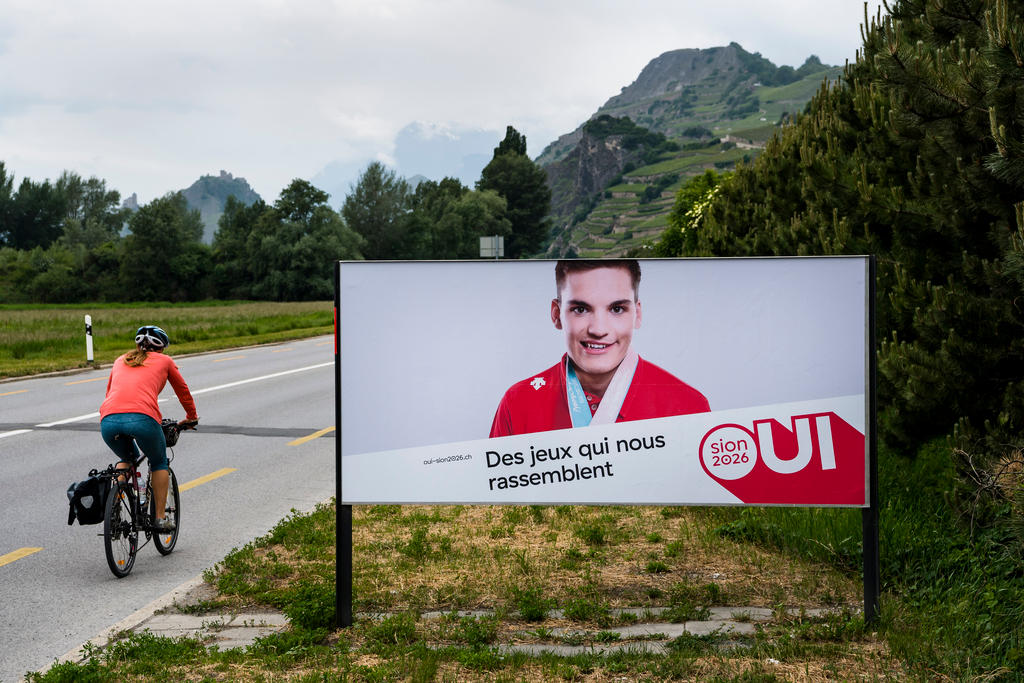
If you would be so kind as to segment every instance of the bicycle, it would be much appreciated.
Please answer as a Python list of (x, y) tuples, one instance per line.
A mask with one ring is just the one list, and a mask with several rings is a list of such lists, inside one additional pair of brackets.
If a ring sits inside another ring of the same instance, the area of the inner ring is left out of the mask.
[[(152, 540), (158, 552), (166, 556), (172, 552), (178, 539), (180, 527), (180, 494), (177, 481), (172, 469), (168, 466), (169, 483), (164, 512), (167, 519), (173, 521), (173, 529), (167, 532), (153, 527), (156, 511), (150, 472), (146, 477), (144, 489), (139, 486), (139, 467), (146, 456), (141, 451), (138, 459), (127, 468), (119, 469), (114, 465), (110, 465), (98, 475), (110, 480), (104, 511), (103, 530), (105, 553), (109, 568), (116, 577), (124, 578), (132, 571), (138, 550)], [(194, 424), (181, 424), (171, 419), (164, 419), (161, 424), (168, 447), (168, 464), (173, 460), (173, 448), (181, 431), (195, 428)], [(145, 503), (140, 504), (138, 492), (145, 490)], [(146, 539), (139, 545), (140, 534)]]

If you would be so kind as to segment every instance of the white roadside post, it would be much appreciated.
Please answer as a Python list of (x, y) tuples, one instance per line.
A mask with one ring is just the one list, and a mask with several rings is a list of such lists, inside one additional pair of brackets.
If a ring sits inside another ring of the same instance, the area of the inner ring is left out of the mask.
[(91, 365), (94, 361), (92, 326), (91, 316), (87, 314), (84, 319), (85, 319), (86, 347), (87, 363)]

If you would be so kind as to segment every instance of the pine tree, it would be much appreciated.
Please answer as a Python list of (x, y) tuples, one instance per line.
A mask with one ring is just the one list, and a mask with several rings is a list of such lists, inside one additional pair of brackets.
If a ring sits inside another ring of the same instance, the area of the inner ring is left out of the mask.
[(550, 209), (551, 193), (545, 172), (526, 155), (526, 138), (509, 125), (505, 137), (494, 151), (492, 161), (483, 169), (477, 185), (477, 190), (492, 190), (505, 199), (507, 206), (507, 217), (511, 224), (511, 234), (505, 245), (506, 256), (510, 258), (526, 257), (539, 252), (549, 232), (549, 225), (546, 217)]

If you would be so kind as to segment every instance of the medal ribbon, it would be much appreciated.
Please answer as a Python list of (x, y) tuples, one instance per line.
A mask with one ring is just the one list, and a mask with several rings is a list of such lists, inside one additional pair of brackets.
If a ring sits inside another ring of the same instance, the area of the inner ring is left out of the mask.
[(573, 427), (589, 426), (593, 417), (584, 392), (576, 374), (572, 361), (567, 358), (566, 363), (566, 381), (568, 406)]
[(610, 424), (616, 421), (632, 382), (639, 360), (636, 350), (630, 349), (618, 367), (602, 398), (596, 413), (591, 413), (589, 405), (570, 358), (566, 357), (566, 386), (568, 407), (573, 427), (587, 426), (591, 424)]

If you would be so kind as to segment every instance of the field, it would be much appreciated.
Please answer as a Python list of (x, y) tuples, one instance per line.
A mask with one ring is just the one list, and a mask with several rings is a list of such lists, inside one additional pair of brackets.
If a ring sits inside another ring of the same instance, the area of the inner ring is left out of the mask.
[(179, 304), (159, 303), (131, 304), (35, 305), (0, 305), (0, 378), (86, 367), (85, 315), (91, 315), (95, 363), (108, 363), (134, 346), (134, 332), (142, 324), (157, 324), (168, 332), (172, 342), (169, 354), (174, 355), (286, 340), (331, 333), (333, 329), (333, 304), (329, 302), (226, 302), (220, 301)]

